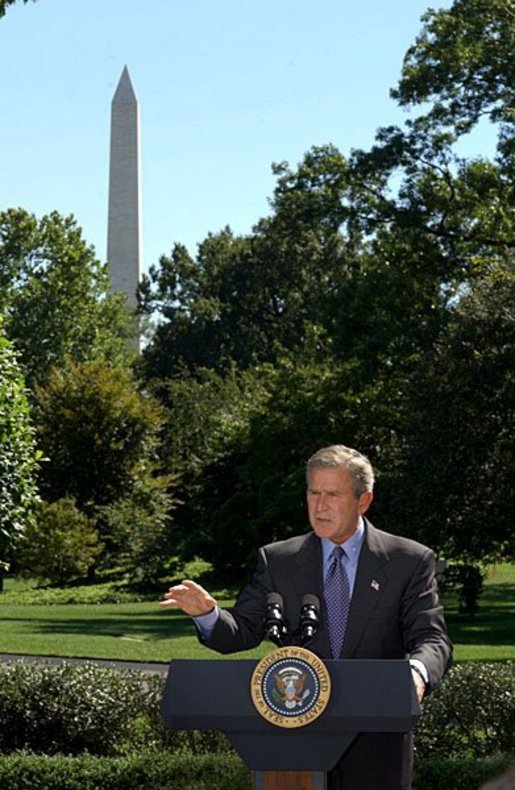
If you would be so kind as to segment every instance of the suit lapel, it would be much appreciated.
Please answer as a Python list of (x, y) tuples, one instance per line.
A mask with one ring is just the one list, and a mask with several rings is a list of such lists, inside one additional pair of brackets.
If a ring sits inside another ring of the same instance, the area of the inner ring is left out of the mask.
[[(318, 537), (313, 533), (309, 533), (300, 549), (294, 556), (294, 561), (297, 565), (293, 595), (293, 599), (299, 595), (299, 589), (302, 594), (309, 593), (318, 596), (320, 603), (320, 611), (319, 615), (320, 625), (318, 632), (312, 643), (306, 646), (321, 656), (331, 656), (328, 632), (326, 622), (324, 595), (323, 564), (321, 543)], [(300, 609), (300, 598), (296, 603), (296, 614)]]
[[(299, 549), (292, 558), (297, 566), (297, 572), (306, 581), (311, 593), (319, 595), (323, 594), (323, 580), (322, 557), (321, 543), (314, 533), (308, 533)], [(297, 579), (294, 586), (298, 586)], [(304, 587), (305, 583), (300, 586)]]
[(388, 555), (383, 545), (378, 532), (369, 522), (365, 520), (365, 538), (360, 554), (345, 637), (342, 652), (342, 658), (351, 658), (358, 646), (369, 619), (374, 610), (380, 602), (388, 583), (387, 565), (388, 561)]

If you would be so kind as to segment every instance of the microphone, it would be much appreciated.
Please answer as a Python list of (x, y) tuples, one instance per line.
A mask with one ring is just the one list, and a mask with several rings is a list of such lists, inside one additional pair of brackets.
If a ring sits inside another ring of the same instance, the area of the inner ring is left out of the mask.
[(313, 639), (318, 630), (319, 624), (320, 600), (316, 595), (310, 594), (306, 594), (302, 599), (300, 614), (299, 628), (301, 644), (304, 645)]
[(264, 621), (265, 637), (279, 646), (283, 646), (285, 637), (287, 632), (283, 620), (283, 597), (278, 593), (271, 592), (266, 597), (266, 605)]

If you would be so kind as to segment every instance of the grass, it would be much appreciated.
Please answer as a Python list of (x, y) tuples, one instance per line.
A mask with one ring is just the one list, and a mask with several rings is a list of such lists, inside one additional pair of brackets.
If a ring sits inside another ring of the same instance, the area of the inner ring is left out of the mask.
[[(60, 601), (56, 591), (39, 591), (14, 580), (7, 580), (5, 593), (0, 594), (0, 653), (112, 659), (155, 662), (167, 662), (172, 658), (221, 658), (198, 644), (191, 621), (179, 611), (161, 611), (155, 601), (108, 603), (69, 603), (58, 605), (34, 602), (47, 600)], [(481, 598), (479, 613), (473, 617), (460, 615), (456, 595), (445, 596), (446, 615), (451, 638), (455, 645), (455, 661), (473, 660), (492, 661), (515, 659), (515, 565), (504, 564), (491, 569)], [(63, 600), (88, 600), (94, 596), (90, 588), (74, 588), (63, 592)], [(258, 658), (270, 651), (270, 645), (264, 644), (252, 651), (239, 654), (241, 658)], [(96, 600), (102, 600), (102, 591), (96, 590)]]
[[(44, 605), (34, 606), (10, 604), (0, 605), (0, 618), (2, 625), (0, 632), (0, 653), (96, 658), (154, 662), (167, 662), (172, 658), (214, 658), (218, 656), (202, 647), (197, 641), (190, 619), (176, 611), (161, 611), (155, 602), (104, 604), (69, 604), (60, 606)], [(260, 657), (268, 651), (264, 645), (251, 653), (241, 653), (242, 657)]]
[(461, 614), (458, 610), (457, 595), (448, 595), (444, 599), (447, 624), (454, 647), (454, 661), (476, 660), (493, 661), (515, 659), (515, 564), (506, 564), (490, 567), (480, 600), (479, 611), (472, 617)]

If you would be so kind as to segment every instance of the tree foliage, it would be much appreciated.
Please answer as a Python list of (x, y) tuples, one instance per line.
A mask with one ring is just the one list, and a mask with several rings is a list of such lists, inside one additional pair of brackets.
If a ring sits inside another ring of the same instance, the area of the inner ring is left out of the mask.
[[(407, 416), (403, 446), (403, 459), (397, 470), (400, 487), (394, 508), (413, 528), (418, 537), (436, 547), (445, 555), (466, 562), (497, 560), (514, 552), (509, 540), (512, 533), (513, 487), (515, 468), (512, 433), (515, 416), (515, 267), (511, 262), (506, 266), (492, 269), (458, 304), (447, 327), (428, 354), (422, 360), (406, 394), (410, 412)], [(411, 495), (403, 500), (403, 491), (409, 491)]]
[(428, 328), (438, 328), (446, 296), (439, 291), (442, 278), (452, 279), (436, 243), (423, 236), (424, 249), (413, 258), (408, 233), (394, 243), (388, 231), (371, 239), (369, 230), (356, 219), (356, 181), (344, 157), (332, 145), (311, 150), (295, 171), (283, 163), (275, 168), (278, 179), (273, 202), (274, 215), (258, 223), (251, 237), (234, 238), (228, 230), (202, 244), (196, 261), (182, 247), (176, 247), (171, 258), (161, 258), (160, 268), (153, 267), (142, 288), (142, 308), (157, 311), (161, 317), (152, 342), (145, 353), (145, 375), (155, 377), (180, 375), (182, 371), (208, 367), (224, 375), (234, 365), (243, 370), (263, 362), (275, 362), (284, 352), (301, 352), (313, 343), (326, 344), (329, 353), (343, 360), (363, 358), (363, 367), (374, 371), (382, 358), (390, 354), (392, 341), (408, 351), (431, 338)]
[(10, 343), (0, 333), (0, 577), (13, 546), (31, 521), (33, 509), (37, 499), (36, 480), (39, 454), (36, 448), (34, 434), (23, 377), (15, 354)]
[(96, 509), (97, 518), (95, 522), (108, 543), (108, 562), (114, 562), (129, 569), (131, 584), (141, 586), (156, 585), (165, 574), (169, 576), (175, 567), (178, 551), (174, 543), (175, 533), (172, 515), (178, 500), (175, 492), (176, 480), (175, 476), (150, 474), (150, 470), (142, 468), (137, 471), (135, 482), (131, 490), (109, 504)]
[[(16, 2), (16, 0), (0, 0), (0, 18), (2, 18), (5, 14), (8, 7)], [(29, 0), (24, 0), (22, 1), (26, 4)], [(37, 0), (33, 0), (34, 3)]]
[[(273, 166), (277, 181), (268, 218), (259, 221), (247, 237), (235, 238), (229, 230), (205, 240), (194, 260), (180, 245), (152, 271), (142, 290), (142, 309), (160, 314), (160, 322), (145, 357), (145, 373), (150, 379), (173, 377), (157, 389), (168, 405), (169, 462), (181, 466), (183, 503), (175, 513), (180, 545), (191, 554), (203, 554), (220, 568), (240, 578), (256, 545), (306, 529), (303, 499), (303, 462), (320, 445), (337, 441), (358, 446), (370, 455), (378, 474), (376, 497), (379, 526), (423, 540), (447, 556), (472, 561), (500, 556), (506, 550), (510, 527), (507, 518), (513, 462), (508, 445), (508, 426), (513, 423), (513, 336), (512, 250), (515, 244), (513, 107), (515, 11), (511, 0), (457, 0), (448, 8), (425, 13), (420, 34), (407, 53), (394, 97), (410, 113), (404, 126), (380, 128), (371, 150), (354, 150), (346, 157), (331, 145), (313, 147), (295, 168), (284, 162)], [(460, 139), (487, 121), (498, 135), (495, 155), (465, 159), (459, 152)], [(255, 400), (241, 396), (242, 370)]]
[(107, 269), (96, 260), (93, 249), (85, 243), (73, 217), (62, 217), (56, 211), (40, 219), (22, 209), (10, 209), (0, 214), (0, 306), (5, 316), (5, 331), (18, 350), (29, 383), (44, 380), (52, 366), (62, 367), (69, 357), (77, 362), (102, 357), (114, 361), (124, 358), (130, 325), (121, 297), (108, 294)]
[[(426, 11), (420, 34), (406, 54), (399, 83), (391, 95), (409, 112), (404, 125), (379, 128), (373, 147), (343, 154), (332, 145), (314, 146), (295, 167), (284, 162), (274, 165), (276, 184), (268, 215), (246, 237), (235, 236), (229, 228), (206, 237), (194, 257), (179, 243), (150, 270), (140, 289), (141, 311), (159, 319), (138, 371), (167, 410), (164, 422), (152, 399), (137, 390), (129, 375), (89, 360), (119, 357), (122, 334), (117, 303), (107, 296), (105, 272), (81, 239), (73, 220), (51, 215), (40, 222), (18, 209), (0, 215), (0, 292), (10, 338), (15, 338), (31, 380), (40, 382), (37, 391), (39, 436), (48, 460), (41, 474), (42, 491), (50, 501), (73, 495), (80, 510), (95, 522), (108, 551), (156, 579), (172, 552), (205, 557), (235, 579), (244, 575), (256, 545), (307, 529), (303, 496), (303, 463), (318, 446), (337, 441), (365, 450), (377, 470), (377, 525), (421, 539), (449, 557), (471, 562), (499, 557), (507, 551), (513, 460), (509, 444), (509, 426), (513, 424), (513, 249), (515, 245), (515, 194), (514, 87), (515, 11), (513, 0), (454, 0), (449, 8)], [(487, 122), (497, 135), (495, 153), (466, 159), (460, 154), (459, 141)], [(180, 504), (170, 494), (170, 480), (156, 468), (158, 453), (165, 469), (176, 474)]]
[(274, 223), (262, 221), (251, 237), (234, 237), (229, 228), (216, 235), (210, 235), (199, 247), (197, 258), (193, 259), (182, 246), (176, 245), (170, 257), (161, 258), (160, 267), (151, 267), (148, 278), (144, 278), (141, 293), (141, 302), (143, 310), (158, 312), (161, 318), (152, 342), (145, 353), (147, 374), (156, 377), (175, 375), (201, 366), (225, 374), (235, 365), (244, 369), (261, 362), (274, 361), (279, 349), (293, 349), (303, 342), (310, 317), (309, 301), (316, 298), (316, 284), (320, 257), (318, 253), (319, 241), (309, 237), (309, 228), (292, 243), (284, 237), (285, 229)]
[(515, 119), (514, 85), (515, 81), (515, 62), (513, 56), (515, 45), (515, 3), (511, 0), (455, 0), (450, 9), (430, 10), (421, 18), (424, 24), (420, 34), (405, 56), (401, 79), (397, 88), (391, 92), (401, 106), (429, 105), (429, 109), (417, 119), (416, 128), (449, 128), (458, 136), (466, 133), (485, 116), (492, 121), (513, 126)]
[(161, 472), (158, 457), (161, 427), (163, 420), (162, 411), (155, 399), (139, 391), (134, 378), (128, 370), (109, 366), (99, 360), (71, 365), (63, 370), (53, 370), (46, 385), (36, 388), (36, 420), (39, 443), (47, 459), (40, 472), (40, 487), (42, 495), (49, 503), (73, 496), (79, 510), (94, 522), (105, 547), (104, 562), (133, 561), (135, 575), (155, 574), (166, 558), (165, 544), (174, 502), (172, 477)]
[(24, 575), (50, 581), (56, 584), (63, 585), (75, 578), (85, 577), (101, 553), (103, 548), (93, 522), (83, 513), (77, 509), (73, 498), (64, 498), (52, 503), (41, 502), (37, 505), (35, 520), (27, 527), (16, 553), (16, 569)]
[(126, 369), (110, 367), (101, 361), (72, 364), (64, 370), (52, 370), (47, 385), (37, 387), (35, 413), (39, 444), (48, 461), (41, 467), (40, 484), (42, 496), (49, 501), (69, 496), (75, 497), (80, 508), (107, 504), (131, 490), (140, 464), (144, 458), (150, 463), (156, 458), (156, 449), (161, 422), (160, 409), (153, 399), (139, 392), (131, 374)]

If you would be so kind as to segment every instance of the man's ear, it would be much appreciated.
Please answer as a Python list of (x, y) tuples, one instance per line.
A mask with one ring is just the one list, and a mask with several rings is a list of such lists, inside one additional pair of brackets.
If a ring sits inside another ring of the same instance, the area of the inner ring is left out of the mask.
[(358, 502), (358, 506), (359, 514), (362, 515), (366, 513), (370, 506), (373, 500), (373, 491), (367, 491), (362, 493), (360, 497)]

